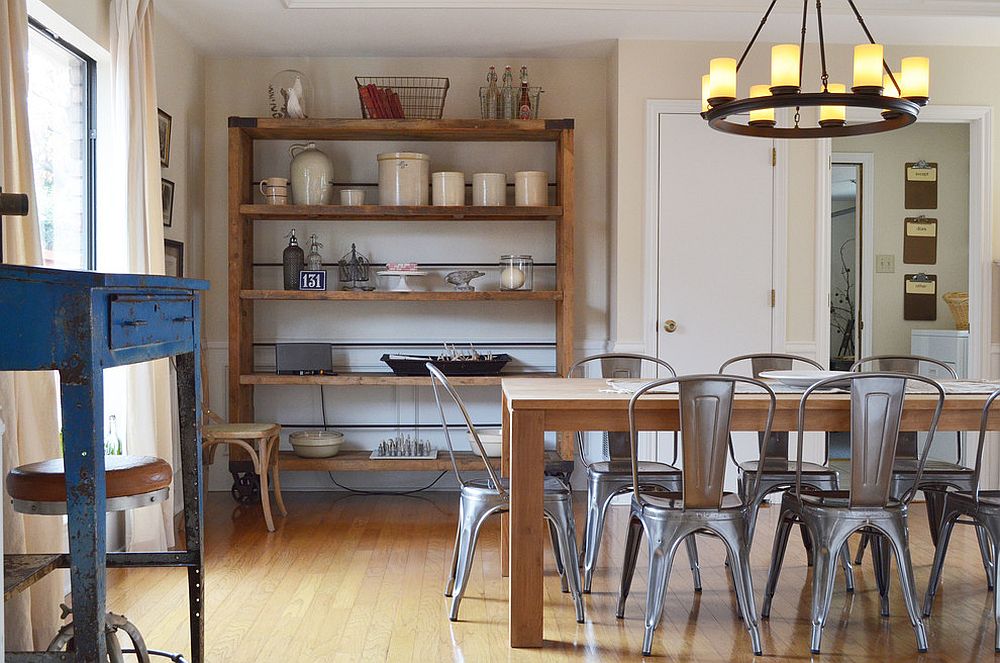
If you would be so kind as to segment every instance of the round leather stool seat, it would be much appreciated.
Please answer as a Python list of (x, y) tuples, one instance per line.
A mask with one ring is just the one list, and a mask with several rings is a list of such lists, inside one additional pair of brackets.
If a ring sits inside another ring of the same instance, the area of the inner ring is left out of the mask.
[[(122, 511), (161, 502), (168, 496), (172, 477), (172, 468), (165, 460), (151, 456), (105, 456), (105, 480), (107, 504), (107, 511)], [(48, 514), (66, 514), (66, 492), (63, 459), (59, 458), (20, 466), (8, 472), (6, 480), (7, 491), (13, 501), (15, 511), (25, 513)]]

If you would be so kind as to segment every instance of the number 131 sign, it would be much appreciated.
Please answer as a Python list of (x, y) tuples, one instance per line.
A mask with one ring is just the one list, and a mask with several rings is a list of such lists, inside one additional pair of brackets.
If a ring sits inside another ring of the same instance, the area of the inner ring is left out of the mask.
[(323, 270), (314, 271), (304, 270), (299, 272), (299, 289), (306, 291), (323, 291), (327, 290), (327, 272)]

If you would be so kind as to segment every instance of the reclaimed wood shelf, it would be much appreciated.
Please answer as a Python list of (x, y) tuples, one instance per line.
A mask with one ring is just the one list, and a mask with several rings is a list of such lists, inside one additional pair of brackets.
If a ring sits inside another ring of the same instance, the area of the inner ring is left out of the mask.
[(52, 553), (54, 554), (4, 554), (4, 597), (5, 601), (38, 581), (55, 569), (68, 567), (65, 554)]
[(469, 292), (447, 291), (422, 291), (404, 292), (382, 291), (332, 291), (256, 290), (240, 290), (240, 298), (244, 300), (343, 301), (560, 301), (564, 297), (561, 291), (483, 291)]
[(521, 221), (556, 220), (563, 216), (562, 206), (525, 207), (509, 206), (494, 207), (472, 206), (389, 206), (371, 205), (353, 206), (331, 205), (284, 205), (244, 204), (239, 207), (240, 214), (250, 220), (346, 220), (419, 222), (424, 221)]
[(304, 119), (229, 117), (229, 127), (240, 131), (252, 140), (346, 140), (363, 141), (390, 140), (503, 142), (526, 141), (559, 141), (563, 131), (572, 131), (574, 127), (573, 119), (510, 120), (455, 119), (439, 120), (405, 119), (388, 120), (308, 118)]
[[(399, 376), (391, 373), (361, 372), (345, 372), (334, 375), (282, 375), (266, 372), (255, 372), (240, 375), (240, 384), (249, 385), (310, 385), (345, 386), (431, 386), (430, 376)], [(528, 372), (524, 373), (507, 373), (496, 376), (451, 376), (448, 381), (455, 386), (488, 386), (499, 385), (502, 379), (511, 377), (526, 378), (558, 377), (558, 374), (549, 372)]]
[[(452, 471), (451, 461), (446, 449), (439, 449), (437, 458), (424, 460), (416, 459), (384, 459), (374, 460), (370, 458), (371, 450), (343, 450), (332, 458), (302, 458), (289, 451), (280, 451), (279, 466), (281, 471), (421, 471), (435, 472)], [(483, 460), (476, 454), (470, 451), (455, 451), (455, 459), (460, 471), (485, 471)], [(561, 461), (559, 455), (552, 451), (546, 451), (546, 463), (556, 463)], [(492, 456), (489, 461), (495, 469), (499, 469), (501, 458)]]

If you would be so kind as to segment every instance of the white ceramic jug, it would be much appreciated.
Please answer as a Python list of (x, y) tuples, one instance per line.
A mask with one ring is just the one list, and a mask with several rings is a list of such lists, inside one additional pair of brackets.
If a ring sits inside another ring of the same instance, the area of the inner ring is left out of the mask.
[(331, 201), (333, 190), (333, 166), (330, 159), (312, 143), (290, 145), (289, 152), (292, 157), (291, 168), (291, 182), (293, 203), (297, 205), (328, 205)]

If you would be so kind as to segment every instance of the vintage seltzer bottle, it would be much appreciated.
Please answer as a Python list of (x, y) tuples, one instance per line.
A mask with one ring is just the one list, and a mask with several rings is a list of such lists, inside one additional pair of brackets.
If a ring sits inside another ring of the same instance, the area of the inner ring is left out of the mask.
[(529, 90), (527, 66), (522, 66), (520, 72), (520, 98), (518, 104), (518, 118), (523, 120), (532, 119), (532, 109)]

